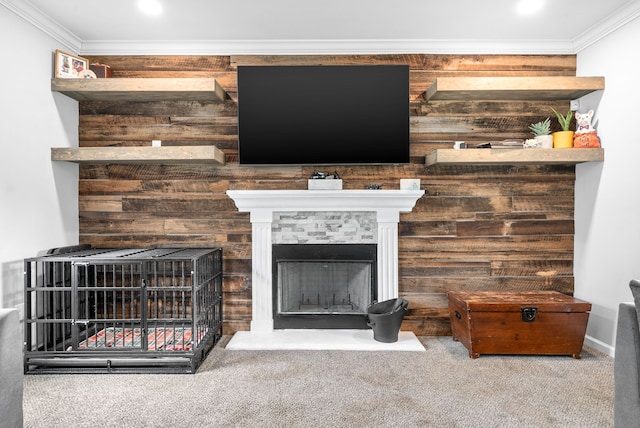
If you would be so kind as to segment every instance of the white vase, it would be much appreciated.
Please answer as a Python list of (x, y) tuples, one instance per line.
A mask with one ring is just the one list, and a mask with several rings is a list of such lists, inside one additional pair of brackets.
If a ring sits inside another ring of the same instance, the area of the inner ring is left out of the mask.
[(534, 138), (540, 142), (540, 147), (543, 148), (553, 148), (553, 136), (551, 135), (544, 135), (540, 136), (537, 136)]

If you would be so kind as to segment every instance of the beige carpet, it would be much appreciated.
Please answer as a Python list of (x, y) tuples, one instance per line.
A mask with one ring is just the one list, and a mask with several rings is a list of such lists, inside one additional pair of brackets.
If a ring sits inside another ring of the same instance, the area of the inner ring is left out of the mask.
[(24, 427), (364, 427), (613, 427), (613, 358), (586, 348), (580, 361), (564, 356), (482, 356), (478, 359), (470, 359), (465, 348), (450, 337), (419, 337), (427, 352), (329, 351), (257, 351), (227, 350), (222, 348), (229, 338), (225, 337), (209, 356), (196, 375), (30, 375), (25, 377)]

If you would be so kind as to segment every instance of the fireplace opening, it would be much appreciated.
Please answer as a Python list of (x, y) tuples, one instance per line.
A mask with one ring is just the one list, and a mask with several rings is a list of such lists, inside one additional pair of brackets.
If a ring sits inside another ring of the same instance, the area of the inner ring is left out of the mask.
[(274, 328), (279, 329), (333, 328), (350, 329), (368, 329), (366, 316), (368, 307), (376, 298), (377, 289), (376, 272), (376, 258), (377, 250), (375, 244), (283, 244), (273, 246), (273, 308)]

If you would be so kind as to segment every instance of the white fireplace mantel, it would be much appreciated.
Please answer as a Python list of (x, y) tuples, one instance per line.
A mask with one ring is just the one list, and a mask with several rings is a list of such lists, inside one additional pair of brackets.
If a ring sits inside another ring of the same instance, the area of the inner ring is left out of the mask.
[(424, 194), (424, 190), (230, 190), (226, 193), (234, 201), (240, 212), (249, 212), (252, 225), (252, 312), (251, 331), (273, 331), (272, 296), (272, 240), (271, 229), (274, 212), (317, 211), (367, 211), (376, 212), (378, 238), (377, 243), (377, 275), (378, 283), (377, 292), (379, 301), (398, 297), (398, 230), (399, 214), (411, 212), (416, 203)]

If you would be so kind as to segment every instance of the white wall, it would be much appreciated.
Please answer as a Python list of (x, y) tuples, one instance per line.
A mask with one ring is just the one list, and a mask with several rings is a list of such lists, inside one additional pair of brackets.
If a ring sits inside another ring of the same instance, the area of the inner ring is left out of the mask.
[(599, 346), (611, 353), (614, 347), (618, 303), (633, 300), (628, 284), (631, 278), (640, 278), (640, 137), (638, 116), (640, 96), (640, 87), (638, 69), (640, 65), (640, 51), (636, 46), (640, 36), (640, 17), (636, 19), (577, 54), (577, 76), (605, 76), (605, 87), (599, 104), (597, 129), (605, 152), (605, 161), (601, 163), (582, 164), (577, 167), (575, 227), (575, 296), (593, 302), (587, 334), (593, 345)]
[(60, 46), (51, 38), (3, 6), (0, 6), (0, 115), (0, 297), (0, 307), (13, 307), (23, 302), (23, 259), (37, 255), (42, 249), (77, 244), (78, 240), (78, 165), (50, 160), (50, 147), (77, 146), (78, 109), (77, 102), (50, 91), (50, 79), (52, 75), (53, 51)]

